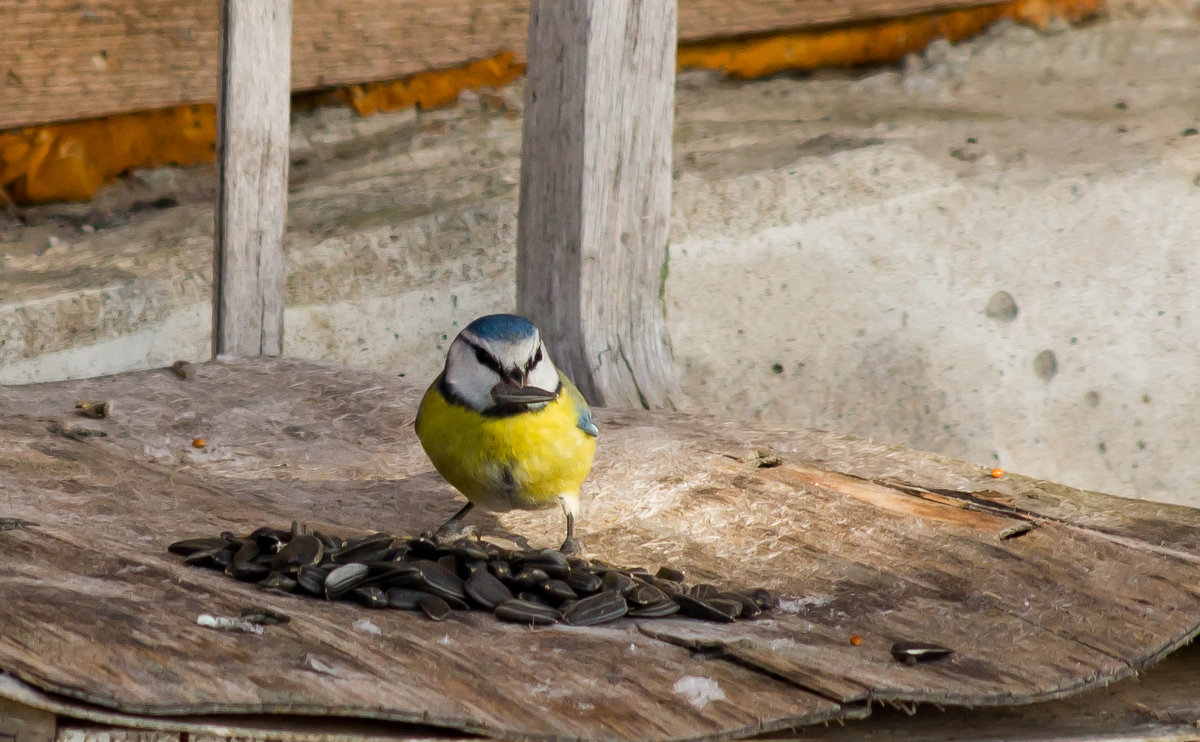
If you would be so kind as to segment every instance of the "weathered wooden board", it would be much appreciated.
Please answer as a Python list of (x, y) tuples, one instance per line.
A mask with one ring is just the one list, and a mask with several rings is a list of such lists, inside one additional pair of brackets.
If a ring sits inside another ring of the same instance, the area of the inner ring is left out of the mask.
[[(1061, 742), (1065, 740), (1194, 741), (1200, 716), (1200, 648), (1192, 643), (1137, 677), (1058, 700), (1028, 706), (975, 709), (902, 704), (876, 709), (869, 717), (760, 735), (757, 739), (786, 739), (795, 742), (856, 742), (865, 738), (878, 742), (975, 742), (979, 740), (1026, 740), (1030, 742)], [(430, 727), (332, 717), (213, 715), (193, 717), (137, 716), (71, 702), (45, 693), (0, 673), (0, 697), (18, 699), (15, 703), (0, 700), (0, 733), (7, 714), (45, 720), (42, 729), (48, 732), (55, 714), (59, 715), (58, 742), (223, 742), (230, 737), (291, 742), (376, 742), (380, 740), (407, 740), (432, 736)], [(437, 738), (445, 740), (455, 738), (442, 732)]]
[[(171, 0), (0, 0), (0, 129), (26, 125), (216, 100), (218, 1), (181, 3)], [(508, 49), (523, 57), (529, 6), (528, 0), (440, 0), (434, 4), (415, 0), (295, 0), (292, 87), (297, 90), (396, 78), (426, 70), (457, 65)], [(757, 0), (735, 4), (722, 0), (679, 0), (680, 39), (693, 40), (989, 4), (990, 0), (854, 0), (834, 3), (823, 0)]]
[[(420, 390), (390, 376), (301, 362), (260, 360), (198, 366), (191, 382), (162, 371), (0, 390), (0, 516), (39, 524), (1, 532), (0, 669), (46, 692), (120, 711), (147, 714), (315, 713), (426, 724), (507, 737), (638, 739), (739, 735), (865, 713), (870, 700), (987, 706), (1048, 699), (1131, 675), (1194, 636), (1200, 621), (1197, 562), (1200, 511), (1076, 491), (1011, 475), (993, 481), (982, 468), (818, 431), (770, 431), (677, 415), (600, 412), (601, 444), (581, 531), (593, 556), (617, 563), (684, 566), (693, 579), (768, 585), (784, 597), (771, 618), (728, 626), (666, 619), (594, 629), (525, 629), (469, 613), (438, 624), (407, 614), (265, 594), (212, 572), (185, 567), (164, 551), (168, 542), (184, 536), (298, 519), (341, 530), (411, 533), (434, 525), (458, 508), (459, 498), (431, 471), (410, 428)], [(232, 613), (258, 603), (291, 614), (293, 622), (256, 636), (216, 633), (194, 625), (199, 612)], [(557, 512), (476, 517), (487, 537), (550, 544), (562, 526)], [(944, 662), (909, 667), (891, 659), (887, 648), (899, 638), (941, 642), (957, 652)], [(710, 678), (725, 698), (691, 704), (677, 683), (684, 677)], [(114, 412), (106, 421), (71, 416), (77, 398), (108, 399)], [(49, 431), (64, 425), (106, 430), (108, 437), (73, 440)], [(783, 458), (779, 466), (758, 468), (743, 456), (768, 445)], [(336, 669), (337, 677), (304, 668), (310, 656)], [(364, 617), (381, 629), (378, 635), (353, 628)]]
[(675, 2), (631, 2), (608, 0), (535, 0), (531, 12), (517, 239), (517, 310), (540, 327), (559, 364), (591, 404), (659, 409), (670, 406), (679, 389), (667, 335), (662, 291), (667, 258), (675, 81), (676, 15)]
[(221, 23), (217, 144), (218, 183), (213, 269), (213, 354), (278, 356), (282, 351), (285, 295), (285, 266), (283, 244), (286, 219), (289, 159), (290, 111), (289, 77), (292, 1), (288, 0), (221, 0)]

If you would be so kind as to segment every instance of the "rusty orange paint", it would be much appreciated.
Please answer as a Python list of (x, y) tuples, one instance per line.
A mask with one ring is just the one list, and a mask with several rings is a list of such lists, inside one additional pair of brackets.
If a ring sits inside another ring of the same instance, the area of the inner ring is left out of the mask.
[[(99, 188), (132, 168), (212, 162), (215, 155), (215, 113), (213, 105), (201, 104), (0, 132), (0, 194), (19, 204), (61, 200), (88, 201)], [(781, 32), (750, 38), (689, 43), (678, 48), (678, 67), (716, 69), (733, 78), (751, 78), (786, 71), (887, 62), (921, 49), (936, 38), (961, 41), (1000, 19), (1011, 19), (1042, 28), (1054, 17), (1076, 22), (1097, 13), (1103, 0), (1011, 0), (998, 4), (829, 29)], [(413, 106), (431, 108), (452, 104), (463, 90), (502, 86), (522, 75), (524, 68), (510, 51), (450, 69), (422, 72), (400, 80), (347, 86), (336, 90), (296, 95), (296, 105), (346, 104), (363, 116)]]
[(0, 132), (0, 184), (17, 203), (29, 203), (56, 200), (89, 200), (98, 188), (129, 169), (173, 164), (189, 165), (212, 160), (216, 138), (214, 106), (202, 104), (112, 116), (105, 118)]
[(415, 106), (426, 109), (449, 105), (455, 102), (463, 90), (477, 90), (484, 87), (497, 88), (512, 82), (523, 74), (525, 65), (516, 63), (513, 52), (504, 52), (493, 57), (448, 70), (423, 72), (401, 80), (348, 86), (335, 91), (336, 98), (352, 107), (361, 115), (366, 116), (381, 111), (390, 111)]
[(681, 46), (678, 56), (678, 68), (718, 69), (731, 78), (754, 78), (786, 71), (799, 71), (831, 66), (848, 66), (895, 61), (941, 38), (954, 42), (969, 38), (998, 20), (1010, 19), (1043, 29), (1054, 18), (1078, 21), (1094, 15), (1102, 5), (1102, 0), (1011, 0), (1004, 3), (828, 29), (775, 33), (755, 38), (702, 42)]

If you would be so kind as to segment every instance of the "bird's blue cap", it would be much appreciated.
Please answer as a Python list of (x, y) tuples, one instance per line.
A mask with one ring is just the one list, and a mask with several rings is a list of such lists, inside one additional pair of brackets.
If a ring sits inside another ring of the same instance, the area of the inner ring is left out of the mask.
[(517, 315), (507, 314), (494, 314), (481, 317), (470, 323), (465, 330), (482, 339), (505, 341), (513, 341), (536, 336), (537, 332), (535, 325), (525, 318)]

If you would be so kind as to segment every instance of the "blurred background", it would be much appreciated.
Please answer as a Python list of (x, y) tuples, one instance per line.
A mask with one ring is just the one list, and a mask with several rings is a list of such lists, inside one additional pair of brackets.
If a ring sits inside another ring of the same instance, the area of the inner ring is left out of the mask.
[[(779, 426), (827, 428), (1121, 495), (1200, 505), (1200, 309), (1193, 287), (1200, 273), (1200, 7), (1195, 1), (1013, 0), (1001, 3), (876, 0), (839, 4), (750, 0), (737, 4), (681, 0), (671, 239), (662, 295), (683, 391), (677, 408)], [(482, 312), (512, 310), (527, 4), (513, 0), (456, 0), (437, 3), (295, 0), (285, 354), (392, 371), (422, 386), (433, 378), (457, 329)], [(216, 73), (216, 3), (0, 1), (0, 361), (0, 384), (84, 377), (207, 359), (210, 351)]]

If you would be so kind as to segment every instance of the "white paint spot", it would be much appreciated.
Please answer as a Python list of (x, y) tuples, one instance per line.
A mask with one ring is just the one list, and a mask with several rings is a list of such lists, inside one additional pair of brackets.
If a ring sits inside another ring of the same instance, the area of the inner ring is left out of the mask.
[(301, 667), (315, 672), (333, 677), (343, 677), (343, 673), (335, 667), (323, 661), (311, 654), (306, 654)]
[(672, 692), (683, 697), (697, 709), (703, 709), (712, 701), (724, 700), (726, 696), (717, 682), (708, 677), (690, 676), (684, 676), (675, 682), (672, 688)]
[(382, 629), (368, 619), (363, 618), (355, 621), (352, 628), (356, 631), (374, 635), (382, 635)]
[(232, 617), (214, 616), (205, 612), (197, 617), (196, 623), (203, 627), (227, 631), (233, 631), (260, 635), (264, 632), (261, 625), (239, 617)]
[(443, 645), (448, 645), (452, 643), (452, 638), (448, 635), (444, 635), (437, 640), (437, 643)]

